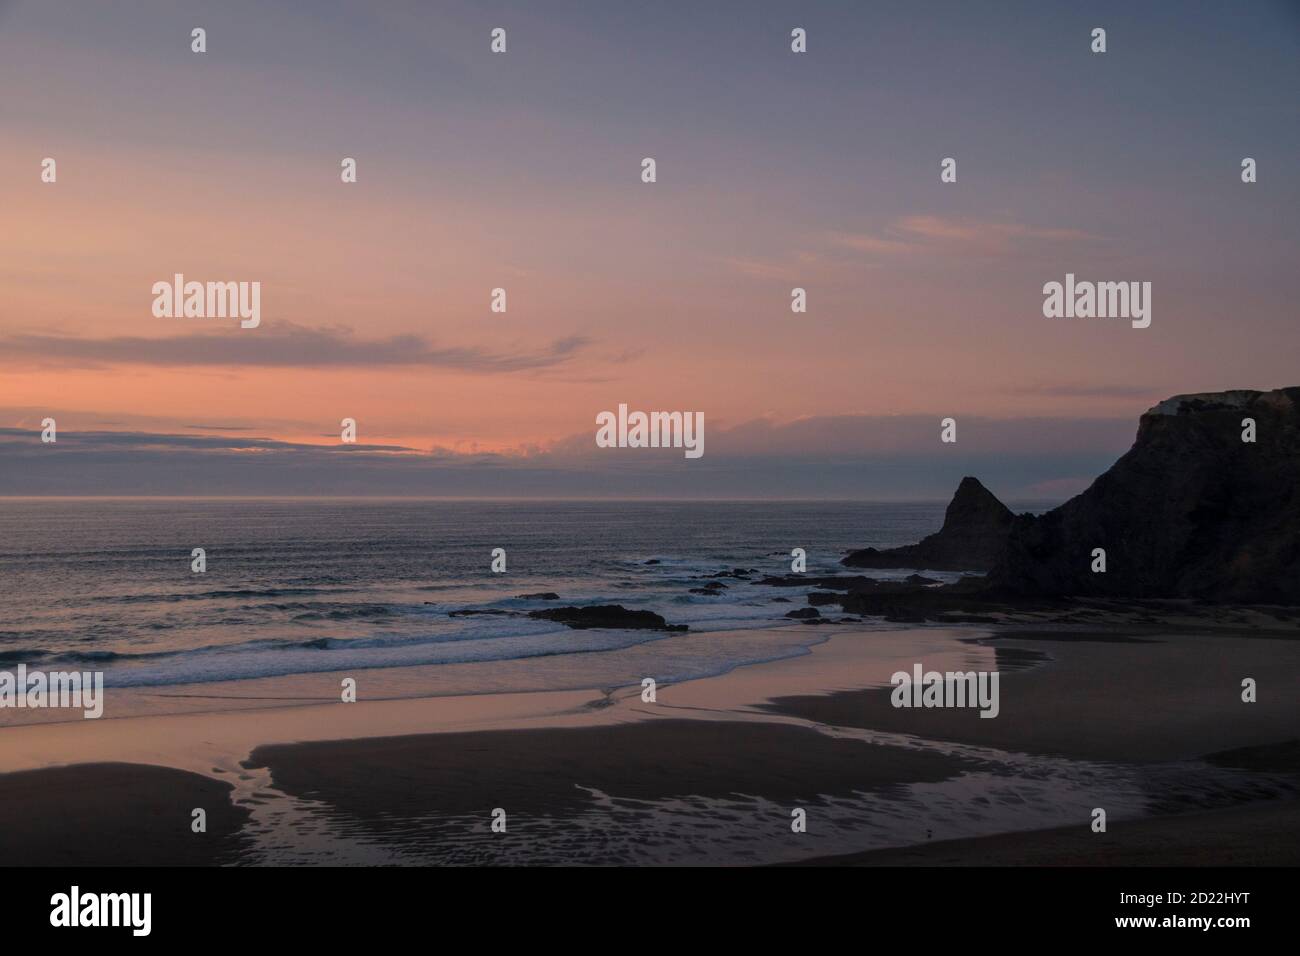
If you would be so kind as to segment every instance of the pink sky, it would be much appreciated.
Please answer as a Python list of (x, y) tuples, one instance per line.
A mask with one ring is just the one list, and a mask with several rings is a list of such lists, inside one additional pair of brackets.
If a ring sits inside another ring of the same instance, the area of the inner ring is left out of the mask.
[[(188, 52), (188, 15), (161, 8), (145, 21), (91, 13), (83, 31), (65, 31), (37, 5), (0, 15), (0, 81), (10, 105), (1, 169), (0, 425), (27, 428), (52, 413), (74, 428), (235, 426), (272, 439), (333, 443), (341, 417), (356, 418), (364, 441), (463, 451), (539, 449), (593, 430), (595, 413), (617, 407), (702, 410), (714, 428), (832, 416), (1132, 417), (1152, 402), (1175, 392), (1293, 384), (1298, 336), (1286, 280), (1297, 251), (1293, 221), (1279, 212), (1294, 195), (1274, 151), (1266, 183), (1237, 182), (1238, 156), (1286, 146), (1261, 105), (1258, 128), (1206, 142), (1197, 115), (1170, 101), (1142, 141), (1129, 130), (1153, 104), (1114, 102), (1113, 75), (1036, 91), (990, 56), (954, 104), (898, 52), (890, 86), (844, 82), (855, 58), (830, 44), (823, 59), (796, 65), (742, 32), (729, 68), (656, 46), (619, 69), (628, 38), (614, 22), (590, 24), (590, 42), (566, 61), (533, 49), (565, 34), (519, 9), (516, 53), (497, 63), (457, 38), (480, 28), (469, 8), (455, 8), (435, 32), (404, 39), (415, 12), (356, 23), (268, 14), (255, 38), (215, 18), (209, 54)], [(1041, 286), (1071, 271), (1083, 278), (1153, 282), (1153, 326), (1139, 332), (1123, 322), (1044, 319)], [(150, 286), (178, 271), (189, 279), (262, 282), (262, 326), (241, 330), (235, 320), (155, 319)], [(1051, 94), (1111, 132), (1116, 147), (1101, 161), (1058, 140)], [(939, 158), (959, 156), (959, 183), (939, 183)], [(1061, 55), (1023, 68), (1054, 84)], [(358, 158), (359, 183), (339, 182), (341, 157)], [(643, 155), (658, 159), (659, 183), (638, 181)], [(386, 56), (413, 72), (405, 79), (374, 72)], [(791, 287), (807, 288), (809, 313), (790, 313)], [(57, 158), (58, 183), (39, 182), (42, 157)], [(490, 291), (507, 289), (508, 313), (489, 312)], [(1152, 155), (1201, 143), (1163, 167)], [(1135, 65), (1117, 57), (1112, 69), (1128, 77)], [(438, 72), (419, 90), (415, 69)], [(1074, 70), (1097, 69), (1083, 52)]]

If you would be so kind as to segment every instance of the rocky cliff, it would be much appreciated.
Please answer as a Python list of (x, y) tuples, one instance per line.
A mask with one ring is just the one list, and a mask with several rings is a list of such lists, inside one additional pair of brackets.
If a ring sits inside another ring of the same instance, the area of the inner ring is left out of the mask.
[[(1267, 392), (1245, 390), (1175, 396), (1143, 414), (1133, 447), (1083, 493), (1042, 516), (1017, 516), (987, 579), (991, 587), (1004, 593), (1042, 596), (1085, 595), (1140, 598), (1187, 597), (1219, 602), (1300, 604), (1300, 386)], [(1093, 572), (1093, 550), (1105, 549), (1106, 572)], [(1244, 419), (1253, 419), (1255, 441), (1243, 441)]]
[[(1085, 597), (1133, 599), (1190, 598), (1219, 603), (1300, 605), (1300, 386), (1266, 392), (1243, 390), (1174, 396), (1142, 415), (1134, 446), (1084, 492), (1045, 515), (1014, 515), (974, 478), (964, 478), (948, 509), (942, 530), (909, 547), (855, 551), (841, 562), (852, 567), (989, 571), (985, 582), (966, 581), (960, 590), (915, 588), (915, 599), (930, 604), (951, 604), (954, 600)], [(906, 598), (863, 585), (844, 608), (866, 614), (886, 598), (896, 604)], [(1094, 571), (1096, 548), (1104, 551), (1105, 571)], [(1242, 440), (1252, 428), (1254, 441)]]

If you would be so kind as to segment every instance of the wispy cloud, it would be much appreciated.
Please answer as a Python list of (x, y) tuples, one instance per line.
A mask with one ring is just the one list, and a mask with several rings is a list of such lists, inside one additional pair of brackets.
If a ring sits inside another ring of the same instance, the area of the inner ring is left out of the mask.
[(827, 237), (835, 244), (859, 252), (871, 254), (888, 255), (912, 252), (918, 248), (916, 243), (899, 238), (889, 238), (868, 234), (832, 233)]
[(872, 233), (829, 233), (826, 238), (835, 245), (865, 254), (883, 256), (943, 252), (993, 257), (1023, 254), (1027, 250), (1046, 245), (1101, 243), (1104, 239), (1084, 231), (1066, 227), (1045, 227), (1005, 220), (985, 220), (924, 215), (912, 215), (898, 218), (879, 231)]
[(94, 338), (42, 333), (13, 333), (0, 339), (0, 355), (48, 366), (82, 366), (135, 365), (162, 366), (339, 368), (417, 366), (453, 369), (469, 372), (493, 373), (548, 369), (569, 361), (592, 343), (584, 335), (571, 335), (534, 349), (495, 350), (479, 346), (439, 346), (419, 335), (396, 335), (380, 339), (360, 339), (345, 327), (313, 328), (284, 322), (254, 332), (237, 329), (163, 337), (125, 336)]
[(797, 250), (783, 257), (763, 259), (757, 258), (729, 257), (723, 260), (725, 265), (744, 275), (756, 278), (789, 281), (809, 274), (809, 269), (817, 267), (824, 258), (817, 253), (806, 250)]
[(60, 455), (72, 451), (102, 451), (108, 449), (135, 451), (189, 450), (215, 452), (304, 452), (329, 454), (366, 452), (413, 453), (416, 449), (398, 445), (370, 445), (357, 443), (337, 444), (337, 435), (326, 436), (336, 439), (336, 444), (312, 444), (257, 437), (190, 435), (121, 431), (92, 431), (80, 432), (63, 429), (59, 431), (57, 444), (50, 446), (43, 445), (33, 430), (0, 426), (0, 439), (8, 455), (39, 454), (53, 447)]
[(1007, 393), (1030, 396), (1070, 398), (1088, 398), (1147, 399), (1154, 401), (1163, 398), (1167, 389), (1149, 385), (1105, 384), (1042, 384), (1007, 389)]
[(1074, 228), (1040, 226), (1007, 220), (956, 218), (917, 214), (895, 218), (879, 229), (861, 232), (831, 231), (804, 238), (803, 247), (780, 255), (761, 257), (732, 257), (724, 260), (727, 267), (753, 278), (792, 281), (815, 275), (856, 274), (863, 268), (901, 257), (944, 255), (989, 258), (1023, 257), (1068, 245), (1096, 247), (1106, 239)]

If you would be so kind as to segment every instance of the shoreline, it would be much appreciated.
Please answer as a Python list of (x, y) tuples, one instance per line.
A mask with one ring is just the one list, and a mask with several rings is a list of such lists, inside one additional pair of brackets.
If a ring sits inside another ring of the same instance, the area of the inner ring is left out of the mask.
[[(152, 688), (118, 688), (103, 719), (87, 720), (55, 710), (4, 711), (10, 723), (0, 725), (0, 773), (93, 761), (131, 762), (150, 755), (164, 765), (203, 772), (213, 763), (231, 767), (260, 745), (479, 730), (521, 729), (539, 725), (562, 727), (647, 718), (677, 710), (702, 717), (710, 711), (743, 720), (798, 721), (762, 712), (758, 707), (776, 687), (811, 693), (887, 681), (893, 662), (911, 659), (919, 646), (952, 661), (970, 658), (994, 659), (992, 652), (961, 645), (958, 639), (986, 634), (986, 629), (946, 628), (868, 630), (848, 625), (790, 627), (676, 635), (659, 642), (620, 650), (492, 662), (328, 672), (167, 687), (163, 694)], [(655, 674), (655, 660), (677, 645), (750, 638), (769, 643), (784, 641), (789, 656), (736, 665), (721, 674), (658, 684), (656, 709), (640, 709), (641, 676)], [(576, 657), (614, 658), (617, 654), (631, 668), (615, 686), (586, 683), (567, 689), (538, 688), (537, 671), (571, 668)], [(358, 677), (359, 701), (343, 704), (337, 690), (342, 677)], [(862, 675), (845, 686), (836, 674), (837, 665), (851, 659)], [(476, 690), (464, 694), (458, 675), (473, 673)], [(493, 673), (493, 687), (483, 688), (479, 674)], [(894, 653), (880, 654), (880, 641), (893, 641)], [(850, 635), (870, 644), (836, 641)], [(207, 745), (206, 754), (196, 754), (195, 745)], [(52, 762), (46, 754), (72, 757)]]
[[(986, 856), (1050, 866), (1094, 849), (1057, 831), (1097, 801), (1111, 808), (1111, 833), (1144, 834), (1145, 823), (1216, 812), (1238, 829), (1300, 791), (1300, 771), (1270, 754), (1215, 767), (1201, 760), (1210, 753), (1294, 739), (1296, 722), (1275, 691), (1245, 712), (1233, 693), (1201, 704), (1192, 722), (1174, 704), (1230, 671), (1247, 666), (1274, 690), (1300, 671), (1300, 645), (1277, 639), (1196, 635), (1117, 641), (1115, 633), (1033, 635), (984, 626), (875, 629), (833, 625), (694, 636), (716, 640), (786, 637), (805, 649), (792, 656), (734, 667), (721, 675), (659, 685), (655, 702), (642, 701), (640, 685), (574, 690), (522, 690), (267, 706), (245, 681), (234, 696), (181, 695), (212, 709), (158, 713), (143, 705), (134, 716), (10, 725), (0, 735), (0, 849), (22, 861), (61, 825), (40, 795), (61, 792), (60, 814), (123, 833), (164, 816), (170, 822), (133, 841), (140, 862), (188, 863), (436, 862), (563, 863), (576, 831), (599, 831), (574, 862), (913, 864)], [(1003, 675), (1003, 715), (980, 721), (974, 711), (895, 710), (888, 705), (888, 676), (916, 661), (936, 669), (999, 669)], [(1180, 840), (1164, 837), (1168, 859), (1224, 857), (1219, 842), (1196, 838), (1191, 817)], [(187, 825), (197, 800), (215, 811), (208, 837), (195, 838)], [(491, 841), (489, 810), (504, 805), (511, 817), (511, 841)], [(1060, 712), (1060, 682), (1068, 680), (1084, 716)], [(791, 832), (791, 809), (803, 808), (810, 821), (807, 834)], [(1159, 672), (1162, 697), (1152, 700), (1146, 675)], [(1151, 721), (1151, 734), (1133, 734), (1136, 718)], [(406, 673), (392, 677), (415, 685), (430, 675)], [(1287, 844), (1269, 849), (1269, 859), (1294, 852)], [(699, 837), (676, 846), (693, 827)]]

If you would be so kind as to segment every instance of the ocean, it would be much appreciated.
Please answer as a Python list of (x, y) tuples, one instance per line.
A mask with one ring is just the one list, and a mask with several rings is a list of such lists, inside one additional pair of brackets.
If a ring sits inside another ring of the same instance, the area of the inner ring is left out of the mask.
[[(766, 862), (1085, 821), (1098, 805), (1118, 821), (1178, 807), (1212, 807), (1289, 792), (1286, 781), (1195, 761), (1144, 763), (1074, 759), (846, 726), (822, 727), (820, 734), (963, 762), (942, 780), (909, 779), (826, 796), (808, 779), (816, 824), (792, 841), (788, 806), (765, 796), (743, 753), (722, 752), (717, 759), (735, 760), (736, 792), (701, 794), (689, 754), (665, 797), (639, 797), (617, 768), (607, 790), (563, 748), (533, 767), (538, 785), (589, 793), (591, 804), (572, 814), (552, 812), (521, 791), (513, 767), (485, 763), (471, 778), (495, 772), (482, 812), (453, 811), (466, 780), (437, 764), (412, 792), (404, 767), (352, 774), (344, 760), (335, 798), (326, 799), (313, 779), (297, 790), (228, 744), (208, 708), (339, 701), (338, 675), (356, 676), (362, 700), (455, 696), (467, 715), (466, 696), (550, 690), (605, 691), (585, 709), (652, 674), (661, 687), (807, 653), (836, 629), (796, 625), (785, 616), (807, 589), (759, 585), (759, 577), (789, 572), (791, 548), (806, 549), (808, 574), (835, 573), (846, 549), (910, 544), (941, 527), (945, 504), (427, 501), (355, 499), (11, 499), (0, 501), (0, 669), (101, 670), (111, 694), (107, 716), (197, 712), (199, 724), (179, 718), (145, 752), (190, 740), (194, 769), (231, 782), (233, 803), (251, 813), (237, 862), (293, 864), (416, 863), (729, 863)], [(1056, 668), (1055, 651), (989, 646), (979, 630), (866, 623), (845, 689), (886, 685), (890, 671), (920, 661), (937, 669)], [(598, 603), (650, 610), (690, 631), (579, 630), (519, 615), (534, 608)], [(683, 717), (706, 711), (729, 721), (763, 720), (755, 709), (690, 695), (688, 683), (660, 697), (662, 714)], [(484, 838), (496, 786), (511, 793), (517, 826), (508, 842)], [(665, 786), (661, 766), (614, 747), (607, 758)], [(506, 549), (506, 572), (490, 570), (494, 548)], [(190, 570), (194, 547), (207, 552), (204, 573)], [(99, 722), (74, 719), (73, 733), (94, 733)], [(1177, 653), (1202, 656), (1210, 638)], [(886, 752), (863, 750), (867, 769)], [(1007, 698), (1006, 713), (1020, 713), (1020, 697)], [(432, 716), (419, 732), (448, 728)], [(748, 580), (717, 574), (753, 568)], [(513, 612), (453, 617), (460, 610)], [(909, 571), (861, 571), (889, 579)], [(259, 685), (215, 684), (260, 677)], [(558, 601), (523, 596), (555, 591)]]
[[(709, 575), (740, 567), (775, 575), (790, 571), (791, 548), (806, 549), (808, 574), (835, 573), (846, 549), (912, 543), (941, 526), (945, 503), (560, 502), (328, 499), (6, 499), (0, 503), (0, 664), (104, 671), (106, 687), (153, 686), (345, 670), (499, 661), (620, 649), (665, 638), (664, 631), (584, 630), (514, 615), (449, 616), (462, 609), (521, 612), (550, 606), (610, 603), (651, 610), (695, 633), (789, 625), (778, 589), (727, 577), (716, 595), (691, 594)], [(769, 648), (744, 643), (692, 656), (662, 679), (678, 680), (725, 672), (735, 665), (796, 652), (787, 644)], [(495, 548), (506, 550), (506, 572), (489, 569)], [(191, 571), (193, 548), (205, 549), (206, 571)], [(579, 687), (593, 675), (570, 672), (563, 680)], [(556, 592), (559, 602), (524, 598), (538, 592)]]

